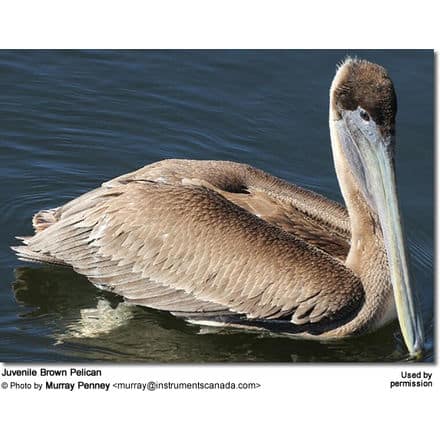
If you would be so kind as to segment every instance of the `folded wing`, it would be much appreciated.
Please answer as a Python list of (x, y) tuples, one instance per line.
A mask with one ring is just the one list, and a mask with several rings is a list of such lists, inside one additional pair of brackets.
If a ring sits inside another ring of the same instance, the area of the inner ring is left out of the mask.
[[(249, 318), (273, 319), (288, 317), (295, 325), (331, 323), (355, 312), (363, 300), (363, 290), (359, 279), (335, 257), (276, 224), (267, 221), (246, 208), (246, 202), (236, 203), (228, 194), (239, 194), (238, 187), (242, 188), (241, 194), (268, 191), (249, 181), (244, 189), (237, 175), (235, 184), (224, 186), (216, 176), (187, 174), (184, 178), (182, 172), (156, 174), (153, 167), (152, 172), (133, 173), (114, 180), (43, 216), (45, 225), (39, 230), (36, 222), (37, 235), (25, 239), (25, 245), (14, 248), (21, 258), (67, 264), (86, 277), (97, 286), (117, 293), (136, 303), (163, 310), (188, 313), (231, 312), (245, 314)], [(344, 238), (344, 229), (338, 222), (338, 215), (344, 220), (344, 213), (335, 208), (334, 213), (329, 209), (328, 231)]]

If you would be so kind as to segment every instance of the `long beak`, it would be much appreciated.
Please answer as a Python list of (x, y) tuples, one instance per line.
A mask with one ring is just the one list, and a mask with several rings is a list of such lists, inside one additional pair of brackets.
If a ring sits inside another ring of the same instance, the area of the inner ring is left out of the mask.
[(363, 155), (370, 185), (369, 191), (376, 205), (383, 234), (385, 244), (394, 296), (399, 323), (404, 340), (410, 354), (415, 357), (419, 356), (423, 349), (424, 336), (421, 315), (418, 307), (416, 307), (414, 295), (412, 293), (407, 254), (400, 215), (397, 193), (394, 167), (388, 153), (388, 146), (382, 142)]
[(383, 235), (387, 256), (398, 318), (402, 334), (410, 355), (414, 357), (419, 357), (423, 350), (424, 337), (421, 314), (415, 303), (415, 298), (412, 291), (408, 265), (408, 261), (398, 202), (394, 167), (389, 153), (391, 145), (385, 141), (377, 128), (370, 126), (368, 130), (361, 129), (361, 123), (353, 115), (346, 115), (343, 131), (349, 136), (350, 140), (346, 139), (354, 148), (347, 149), (346, 154), (363, 186), (364, 194), (368, 201), (377, 211)]

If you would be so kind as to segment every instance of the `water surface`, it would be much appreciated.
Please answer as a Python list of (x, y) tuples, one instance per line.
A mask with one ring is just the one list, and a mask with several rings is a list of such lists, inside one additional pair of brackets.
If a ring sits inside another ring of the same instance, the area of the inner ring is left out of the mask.
[(14, 235), (31, 235), (31, 217), (37, 210), (58, 206), (116, 176), (164, 158), (219, 159), (249, 163), (285, 179), (341, 201), (332, 161), (328, 130), (328, 90), (337, 62), (349, 54), (362, 56), (386, 66), (394, 81), (399, 101), (397, 168), (401, 202), (415, 278), (423, 312), (427, 342), (425, 361), (433, 361), (433, 52), (427, 51), (0, 51), (0, 134), (0, 199), (2, 210), (0, 229), (0, 360), (12, 362), (91, 361), (194, 362), (251, 361), (286, 362), (402, 361), (407, 358), (397, 322), (371, 335), (347, 341), (327, 343), (302, 341), (266, 334), (237, 331), (219, 332), (188, 324), (166, 313), (139, 307), (129, 307), (114, 295), (97, 290), (82, 277), (69, 270), (19, 262), (8, 247), (15, 243)]

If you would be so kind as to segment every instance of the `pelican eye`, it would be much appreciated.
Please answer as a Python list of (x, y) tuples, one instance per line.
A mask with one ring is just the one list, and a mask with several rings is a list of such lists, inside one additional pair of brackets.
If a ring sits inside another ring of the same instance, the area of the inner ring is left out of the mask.
[(370, 115), (365, 110), (361, 109), (360, 112), (360, 116), (363, 120), (368, 122), (370, 119)]

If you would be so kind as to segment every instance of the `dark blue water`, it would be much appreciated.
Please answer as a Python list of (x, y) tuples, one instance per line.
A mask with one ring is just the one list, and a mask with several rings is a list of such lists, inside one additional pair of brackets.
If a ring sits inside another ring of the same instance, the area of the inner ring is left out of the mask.
[(433, 359), (433, 53), (428, 51), (15, 51), (0, 51), (0, 199), (2, 210), (0, 223), (0, 361), (145, 361), (176, 362), (225, 361), (315, 362), (326, 361), (402, 361), (407, 357), (396, 322), (369, 336), (333, 343), (310, 342), (245, 332), (214, 332), (187, 324), (165, 313), (138, 307), (128, 307), (117, 297), (97, 290), (82, 277), (67, 269), (52, 268), (19, 262), (8, 247), (15, 243), (14, 236), (31, 234), (31, 217), (35, 211), (60, 205), (111, 178), (164, 158), (223, 159), (248, 163), (334, 199), (341, 200), (332, 162), (328, 130), (328, 91), (336, 63), (349, 54), (362, 56), (386, 66), (394, 81), (399, 101), (397, 160), (400, 197), (416, 282), (421, 301), (427, 338), (426, 362)]

